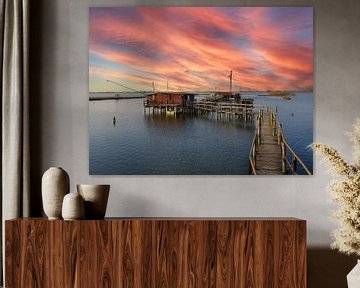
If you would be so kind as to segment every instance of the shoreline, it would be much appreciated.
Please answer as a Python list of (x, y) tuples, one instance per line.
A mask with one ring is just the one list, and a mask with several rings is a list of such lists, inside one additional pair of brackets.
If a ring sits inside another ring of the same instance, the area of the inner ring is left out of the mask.
[(120, 100), (133, 99), (137, 99), (146, 98), (146, 96), (126, 96), (120, 97), (115, 95), (113, 96), (91, 96), (89, 97), (89, 101), (93, 101), (110, 100)]

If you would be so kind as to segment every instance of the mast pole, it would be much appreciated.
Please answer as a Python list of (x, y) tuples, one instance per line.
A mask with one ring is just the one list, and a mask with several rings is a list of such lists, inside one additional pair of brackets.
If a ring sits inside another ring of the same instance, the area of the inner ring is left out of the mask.
[(233, 73), (231, 70), (229, 75), (230, 81), (230, 92), (229, 90), (230, 93), (230, 97), (232, 94), (232, 87)]

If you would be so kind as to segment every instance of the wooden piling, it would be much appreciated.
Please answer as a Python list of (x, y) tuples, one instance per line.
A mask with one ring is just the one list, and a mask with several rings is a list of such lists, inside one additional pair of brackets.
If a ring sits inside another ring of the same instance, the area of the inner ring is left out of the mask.
[(281, 168), (282, 174), (286, 174), (286, 154), (285, 143), (283, 142), (281, 142), (281, 158), (282, 170)]

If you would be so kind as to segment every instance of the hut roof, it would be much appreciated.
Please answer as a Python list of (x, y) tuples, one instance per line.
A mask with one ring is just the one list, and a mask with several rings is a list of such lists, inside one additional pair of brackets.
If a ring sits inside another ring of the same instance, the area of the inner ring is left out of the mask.
[(147, 94), (147, 96), (160, 95), (158, 94), (165, 95), (178, 95), (182, 96), (195, 95), (193, 96), (197, 95), (197, 93), (189, 92), (153, 92), (155, 93), (151, 93)]

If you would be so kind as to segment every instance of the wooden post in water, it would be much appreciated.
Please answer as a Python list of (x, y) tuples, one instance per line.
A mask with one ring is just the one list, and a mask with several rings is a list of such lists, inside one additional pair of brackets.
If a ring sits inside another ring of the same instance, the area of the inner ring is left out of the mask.
[(275, 117), (273, 112), (272, 111), (273, 121), (273, 136), (277, 135), (276, 134), (276, 123), (277, 125), (276, 121), (276, 117)]
[(285, 144), (282, 140), (281, 145), (281, 150), (282, 166), (282, 173), (285, 174), (286, 172), (286, 153)]
[(295, 174), (297, 167), (297, 159), (294, 155), (293, 157), (293, 171)]
[(282, 141), (281, 139), (282, 135), (281, 137), (282, 129), (282, 125), (280, 122), (278, 132), (278, 144), (279, 146)]

